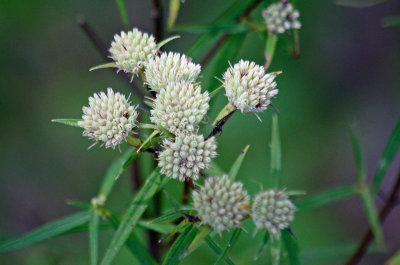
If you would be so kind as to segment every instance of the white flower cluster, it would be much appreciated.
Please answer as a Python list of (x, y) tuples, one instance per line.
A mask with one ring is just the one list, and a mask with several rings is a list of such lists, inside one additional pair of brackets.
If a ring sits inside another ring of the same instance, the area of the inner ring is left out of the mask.
[(276, 89), (275, 74), (266, 74), (264, 67), (248, 61), (241, 60), (236, 64), (227, 69), (223, 76), (224, 85), (228, 99), (235, 107), (243, 112), (259, 112), (265, 110), (270, 103), (271, 98), (278, 94), (278, 89)]
[(185, 132), (193, 132), (197, 130), (197, 125), (205, 116), (209, 108), (209, 99), (208, 92), (201, 93), (201, 86), (187, 81), (180, 81), (178, 82), (171, 82), (167, 84), (165, 89), (163, 88), (157, 96), (154, 102), (154, 108), (151, 112), (151, 116), (150, 120), (154, 123), (163, 127), (172, 133)]
[(87, 136), (97, 142), (103, 142), (106, 148), (110, 147), (114, 148), (124, 141), (128, 135), (136, 125), (136, 121), (138, 114), (136, 111), (136, 107), (130, 105), (130, 103), (126, 97), (119, 93), (114, 93), (112, 89), (108, 87), (107, 94), (103, 92), (93, 94), (93, 97), (89, 97), (89, 107), (83, 107), (83, 114), (82, 119), (84, 120), (78, 122), (78, 125), (84, 129), (83, 135)]
[(193, 63), (190, 59), (185, 56), (178, 53), (168, 52), (170, 53), (162, 53), (161, 55), (151, 59), (148, 63), (146, 67), (145, 74), (145, 81), (150, 88), (155, 92), (159, 92), (167, 87), (168, 83), (180, 81), (195, 82), (199, 75), (202, 67), (198, 64)]
[(159, 162), (158, 164), (161, 169), (161, 173), (169, 177), (180, 181), (184, 181), (187, 179), (197, 180), (199, 176), (200, 170), (207, 169), (209, 168), (211, 160), (217, 155), (216, 151), (217, 145), (214, 137), (205, 140), (203, 136), (187, 133), (178, 133), (173, 140), (165, 139), (163, 143), (164, 150), (159, 155)]
[(215, 230), (220, 233), (224, 230), (228, 230), (235, 227), (240, 227), (243, 219), (245, 219), (250, 213), (250, 198), (247, 191), (243, 188), (243, 184), (239, 182), (232, 182), (226, 174), (221, 177), (208, 177), (204, 185), (197, 191), (193, 191), (193, 199), (194, 207), (197, 211), (202, 223), (210, 226)]
[(282, 229), (288, 228), (290, 223), (293, 221), (296, 208), (290, 200), (288, 196), (284, 191), (270, 189), (272, 190), (261, 192), (255, 196), (254, 201), (252, 207), (252, 217), (255, 224), (258, 229), (266, 229), (272, 234), (279, 234)]
[(262, 14), (264, 19), (267, 26), (268, 31), (275, 34), (283, 34), (286, 30), (295, 29), (301, 29), (301, 24), (298, 19), (300, 15), (298, 10), (294, 10), (292, 5), (287, 2), (279, 2), (270, 5), (267, 9), (263, 10)]
[(157, 51), (157, 46), (155, 40), (153, 36), (146, 33), (143, 33), (136, 28), (126, 33), (123, 30), (120, 35), (115, 35), (114, 40), (111, 44), (111, 48), (109, 50), (111, 57), (115, 62), (118, 69), (131, 74), (138, 74), (139, 71), (143, 70), (148, 61), (156, 55)]

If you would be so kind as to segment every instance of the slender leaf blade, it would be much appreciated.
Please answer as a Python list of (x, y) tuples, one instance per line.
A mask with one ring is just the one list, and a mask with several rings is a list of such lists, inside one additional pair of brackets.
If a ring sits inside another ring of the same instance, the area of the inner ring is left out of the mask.
[(246, 146), (242, 151), (232, 166), (230, 170), (228, 175), (231, 180), (235, 180), (241, 166), (244, 158), (245, 157), (249, 147), (251, 146), (247, 145)]
[(278, 118), (276, 114), (275, 113), (272, 117), (272, 124), (271, 145), (271, 166), (270, 164), (271, 171), (271, 175), (272, 183), (274, 188), (279, 188), (280, 182), (281, 159), (281, 146), (280, 142), (279, 131)]
[(215, 264), (216, 265), (222, 264), (222, 263), (225, 259), (228, 252), (234, 245), (240, 236), (242, 229), (240, 228), (235, 228), (227, 244), (220, 254)]
[(98, 248), (99, 244), (98, 242), (99, 222), (99, 212), (95, 209), (94, 208), (91, 214), (91, 218), (89, 224), (89, 239), (90, 259), (90, 264), (93, 265), (97, 265), (98, 261)]
[(361, 196), (365, 211), (366, 211), (367, 218), (374, 236), (378, 243), (378, 245), (382, 246), (383, 244), (383, 236), (382, 229), (380, 223), (378, 214), (375, 206), (373, 200), (373, 198), (369, 189), (366, 186), (361, 189)]
[(289, 263), (291, 265), (300, 265), (300, 259), (299, 257), (300, 253), (300, 249), (297, 242), (290, 233), (287, 229), (286, 229), (281, 232), (281, 236), (283, 244), (288, 255)]
[(385, 264), (386, 265), (400, 265), (400, 251), (397, 251), (394, 256), (389, 259)]
[(265, 231), (265, 233), (262, 240), (261, 244), (257, 253), (254, 258), (254, 260), (258, 260), (265, 248), (270, 238), (270, 235), (268, 231)]
[(180, 8), (181, 0), (169, 0), (169, 14), (168, 16), (167, 27), (170, 32), (173, 29), (178, 16), (179, 10)]
[(365, 183), (366, 179), (366, 172), (364, 162), (363, 154), (359, 138), (354, 128), (352, 128), (351, 131), (351, 136), (353, 149), (353, 153), (356, 164), (357, 172), (357, 181), (359, 185), (363, 185)]
[(123, 23), (126, 30), (130, 30), (130, 25), (129, 18), (126, 5), (125, 0), (115, 0), (121, 17)]
[(79, 121), (82, 121), (82, 119), (55, 119), (51, 120), (52, 122), (59, 123), (74, 127), (81, 127), (78, 124)]
[[(222, 250), (220, 246), (212, 240), (212, 238), (208, 235), (205, 239), (205, 241), (212, 250), (218, 255), (220, 255), (222, 252)], [(226, 256), (225, 261), (226, 263), (230, 265), (235, 265), (228, 256), (227, 258)]]
[(391, 17), (387, 17), (383, 19), (382, 24), (383, 27), (389, 27), (400, 26), (400, 16), (389, 16)]

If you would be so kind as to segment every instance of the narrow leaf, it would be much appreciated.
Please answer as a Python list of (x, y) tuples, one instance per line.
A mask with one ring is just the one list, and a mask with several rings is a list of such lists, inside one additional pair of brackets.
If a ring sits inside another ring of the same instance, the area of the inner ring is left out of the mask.
[(173, 28), (177, 19), (181, 2), (181, 0), (170, 0), (169, 3), (169, 14), (167, 24), (168, 29), (170, 32)]
[(182, 212), (183, 213), (185, 213), (189, 214), (190, 212), (189, 210), (185, 210), (181, 209), (182, 210), (177, 210), (173, 209), (175, 210), (170, 210), (168, 211), (164, 214), (163, 215), (152, 220), (150, 223), (153, 224), (169, 221), (177, 219), (183, 216)]
[(370, 7), (376, 5), (380, 4), (388, 0), (336, 0), (336, 4), (349, 7), (360, 8)]
[(174, 28), (175, 31), (182, 32), (197, 34), (208, 33), (213, 33), (215, 34), (222, 33), (234, 34), (245, 33), (251, 30), (247, 24), (220, 25), (210, 24), (212, 25), (179, 25)]
[[(208, 235), (205, 239), (205, 241), (212, 250), (218, 255), (220, 255), (222, 252), (222, 250), (218, 244), (214, 242), (210, 236)], [(233, 261), (228, 257), (226, 257), (225, 260), (226, 263), (230, 265), (234, 265)]]
[(78, 124), (79, 121), (82, 121), (82, 119), (54, 119), (50, 121), (52, 121), (52, 122), (64, 124), (70, 126), (77, 127), (81, 127)]
[(46, 239), (54, 237), (78, 226), (88, 222), (90, 218), (91, 212), (85, 211), (61, 219), (43, 226), (29, 233), (15, 239), (4, 242), (0, 244), (0, 252), (2, 252), (20, 248), (39, 242)]
[(400, 26), (400, 16), (390, 16), (392, 17), (387, 17), (383, 19), (382, 24), (383, 27), (387, 27)]
[(282, 242), (281, 235), (272, 235), (270, 247), (272, 263), (272, 265), (278, 265), (280, 264), (281, 250), (282, 246)]
[(222, 263), (225, 259), (226, 256), (228, 252), (234, 245), (238, 239), (241, 233), (241, 228), (235, 228), (227, 244), (219, 256), (216, 262), (215, 261), (215, 265), (222, 264)]
[(389, 260), (384, 264), (387, 265), (400, 265), (400, 251), (398, 251), (394, 256), (389, 259), (391, 260)]
[(375, 173), (373, 183), (372, 189), (372, 193), (375, 194), (377, 193), (379, 189), (384, 176), (385, 175), (388, 168), (392, 161), (400, 146), (400, 120), (399, 120), (396, 125), (387, 143)]
[(159, 233), (164, 234), (168, 233), (170, 231), (175, 228), (175, 225), (167, 223), (163, 224), (157, 223), (150, 223), (146, 221), (139, 221), (137, 225), (137, 227), (138, 227), (150, 230), (155, 231)]
[(157, 44), (156, 48), (159, 49), (169, 42), (175, 39), (181, 38), (180, 37), (178, 34), (177, 36), (173, 36), (166, 39), (162, 41)]
[(281, 236), (283, 243), (283, 244), (288, 255), (289, 263), (291, 265), (300, 265), (300, 257), (299, 259), (300, 250), (296, 241), (287, 229), (286, 229), (281, 232)]
[(108, 265), (112, 262), (116, 255), (120, 250), (122, 246), (127, 239), (146, 209), (150, 201), (157, 191), (162, 181), (162, 176), (157, 168), (146, 181), (142, 187), (133, 199), (121, 222), (121, 223), (113, 237), (111, 242), (106, 252), (101, 264), (104, 265)]
[(161, 132), (157, 130), (155, 130), (144, 140), (146, 141), (143, 141), (142, 145), (138, 148), (137, 152), (138, 152), (145, 146), (149, 143), (150, 143), (153, 138)]
[(220, 86), (209, 93), (209, 97), (212, 98), (215, 96), (224, 88), (222, 84), (221, 86)]
[(357, 189), (353, 186), (346, 186), (337, 188), (325, 191), (319, 194), (302, 199), (295, 202), (295, 204), (299, 210), (304, 210), (316, 208), (342, 200), (348, 197), (357, 193)]
[(272, 184), (274, 188), (279, 188), (280, 184), (280, 180), (281, 160), (281, 149), (279, 133), (278, 121), (278, 117), (275, 113), (272, 117), (272, 124), (271, 145), (271, 166), (270, 164), (271, 172), (271, 176)]
[(196, 236), (192, 242), (189, 247), (186, 255), (187, 255), (196, 249), (212, 231), (212, 230), (210, 227), (206, 226), (202, 226), (199, 228), (199, 232)]
[(104, 64), (103, 64), (90, 68), (89, 71), (98, 70), (98, 69), (113, 68), (117, 68), (116, 64), (114, 63), (116, 62), (109, 62)]
[(231, 180), (235, 180), (241, 166), (244, 158), (246, 155), (247, 151), (250, 146), (248, 145), (247, 145), (240, 154), (234, 163), (229, 172), (228, 176), (229, 176)]
[(278, 37), (276, 34), (270, 33), (267, 36), (265, 47), (265, 55), (266, 61), (265, 68), (268, 68), (272, 61), (274, 56), (276, 45), (277, 45)]
[(383, 246), (383, 235), (377, 211), (373, 201), (373, 198), (370, 191), (367, 186), (364, 186), (361, 190), (361, 196), (365, 211), (366, 211), (367, 218), (374, 236), (379, 246)]
[(115, 0), (121, 17), (123, 23), (126, 30), (130, 30), (130, 27), (129, 18), (126, 5), (125, 0)]
[(257, 253), (254, 258), (254, 260), (258, 260), (265, 248), (269, 240), (270, 236), (269, 232), (267, 231), (266, 230), (262, 240), (261, 244)]
[(99, 215), (98, 210), (94, 209), (91, 214), (91, 218), (89, 224), (89, 239), (90, 259), (90, 264), (93, 265), (97, 265), (98, 261), (98, 248), (99, 244), (98, 242), (99, 222)]
[(214, 176), (220, 176), (224, 174), (225, 174), (225, 172), (215, 161), (211, 161), (210, 168), (207, 170), (204, 171), (209, 175)]
[(198, 232), (198, 229), (191, 224), (189, 224), (185, 229), (179, 236), (175, 241), (166, 255), (165, 259), (164, 260), (163, 265), (175, 265), (179, 263), (193, 240)]
[(365, 184), (366, 176), (366, 172), (365, 168), (363, 155), (359, 138), (354, 128), (351, 128), (351, 136), (353, 149), (353, 153), (356, 164), (357, 172), (357, 179), (358, 185), (363, 185)]

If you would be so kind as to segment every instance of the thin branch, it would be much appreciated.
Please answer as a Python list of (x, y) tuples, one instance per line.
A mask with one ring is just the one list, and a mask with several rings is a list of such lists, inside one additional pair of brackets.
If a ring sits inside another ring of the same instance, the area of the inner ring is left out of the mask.
[(236, 110), (236, 109), (227, 114), (227, 115), (217, 122), (213, 130), (205, 139), (206, 140), (207, 140), (212, 137), (216, 135), (217, 134), (221, 134), (222, 132), (222, 128), (223, 126), (233, 114)]
[[(84, 17), (78, 17), (77, 22), (82, 31), (83, 31), (92, 43), (96, 48), (104, 60), (109, 61), (110, 59), (108, 50), (104, 43), (99, 36), (88, 23)], [(131, 78), (125, 73), (123, 71), (119, 71), (118, 74), (122, 79), (124, 79), (136, 94), (138, 97), (141, 103), (143, 103), (145, 95), (145, 94), (135, 83), (131, 82)], [(110, 70), (114, 71), (114, 68)], [(143, 104), (143, 105), (147, 106), (148, 105)]]
[[(388, 199), (387, 200), (384, 205), (381, 209), (379, 213), (379, 218), (382, 225), (383, 223), (390, 213), (398, 204), (398, 193), (400, 189), (400, 171), (399, 171), (395, 185), (393, 187)], [(349, 259), (346, 263), (346, 265), (355, 265), (359, 263), (365, 254), (374, 237), (371, 228), (369, 227), (362, 238), (355, 252)]]

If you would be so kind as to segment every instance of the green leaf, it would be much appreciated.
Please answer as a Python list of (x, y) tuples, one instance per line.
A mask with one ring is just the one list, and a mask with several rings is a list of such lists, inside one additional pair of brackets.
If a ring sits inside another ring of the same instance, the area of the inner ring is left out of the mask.
[(306, 198), (296, 201), (295, 204), (299, 210), (306, 210), (316, 208), (342, 200), (348, 197), (357, 193), (357, 188), (353, 186), (346, 186), (337, 188), (325, 191), (319, 194), (309, 197), (307, 196)]
[(167, 23), (167, 27), (170, 32), (173, 28), (175, 24), (176, 20), (178, 16), (181, 0), (170, 0), (169, 3), (169, 14)]
[(185, 209), (177, 210), (173, 209), (168, 211), (164, 214), (163, 215), (152, 220), (150, 223), (153, 224), (164, 222), (177, 219), (183, 216), (182, 213), (188, 213), (189, 215), (190, 211), (188, 210), (183, 210)]
[(224, 171), (215, 161), (211, 161), (210, 166), (210, 168), (204, 171), (209, 175), (220, 176), (221, 176), (226, 173)]
[(121, 223), (113, 237), (111, 242), (106, 252), (101, 264), (104, 265), (108, 265), (112, 262), (116, 255), (120, 250), (122, 246), (127, 239), (146, 209), (153, 196), (154, 196), (162, 182), (162, 176), (157, 168), (147, 179), (143, 186), (135, 196), (132, 201), (121, 222)]
[(228, 176), (229, 176), (231, 180), (235, 180), (241, 166), (244, 158), (246, 155), (247, 151), (250, 146), (248, 145), (247, 145), (240, 154), (232, 166), (229, 172)]
[(227, 244), (223, 250), (220, 254), (216, 262), (215, 261), (215, 265), (222, 264), (222, 263), (225, 259), (228, 252), (234, 245), (238, 239), (241, 233), (242, 229), (240, 228), (235, 228)]
[(370, 191), (367, 186), (365, 186), (361, 188), (361, 196), (365, 211), (366, 211), (367, 218), (374, 236), (379, 246), (383, 246), (383, 235), (377, 211), (373, 201), (373, 198)]
[(281, 235), (272, 235), (271, 238), (271, 242), (270, 247), (271, 255), (272, 265), (278, 265), (280, 264), (281, 250), (282, 246), (282, 242)]
[(182, 257), (185, 253), (198, 232), (198, 229), (192, 224), (188, 224), (184, 230), (175, 241), (166, 255), (165, 259), (164, 260), (163, 265), (174, 265), (178, 264), (181, 260)]
[(177, 36), (173, 36), (166, 39), (162, 41), (157, 44), (156, 48), (159, 49), (169, 42), (175, 39), (181, 38), (180, 37), (178, 34)]
[(220, 86), (209, 93), (209, 97), (212, 98), (215, 96), (224, 88), (222, 84), (221, 86)]
[(69, 216), (43, 226), (29, 233), (15, 239), (4, 242), (0, 244), (0, 252), (2, 252), (20, 248), (39, 242), (46, 239), (54, 237), (76, 227), (85, 223), (89, 221), (91, 213), (87, 211), (81, 212)]
[(363, 155), (359, 138), (354, 128), (351, 128), (350, 133), (351, 131), (351, 137), (353, 149), (353, 153), (356, 164), (357, 172), (357, 179), (358, 185), (363, 185), (365, 184), (366, 176), (366, 172), (365, 168)]
[(128, 15), (127, 8), (125, 2), (125, 0), (115, 0), (121, 17), (123, 23), (126, 30), (130, 30), (129, 16)]
[(265, 231), (265, 233), (262, 240), (261, 244), (257, 253), (254, 258), (254, 260), (258, 260), (265, 248), (270, 238), (270, 235), (268, 231)]
[(200, 246), (200, 245), (203, 241), (212, 231), (212, 229), (208, 226), (202, 226), (199, 228), (199, 232), (194, 239), (190, 245), (187, 251), (187, 255), (193, 251), (198, 247)]
[(283, 244), (288, 255), (289, 263), (291, 265), (300, 265), (300, 257), (299, 259), (300, 250), (297, 242), (289, 232), (286, 228), (285, 230), (281, 231), (281, 236), (283, 243)]
[(137, 158), (138, 154), (139, 153), (135, 152), (135, 148), (130, 148), (126, 151), (119, 157), (114, 160), (108, 169), (103, 179), (103, 181), (101, 185), (99, 193), (99, 197), (104, 197), (104, 201), (106, 201), (114, 186), (116, 180), (133, 161), (133, 160)]
[(388, 0), (336, 0), (336, 4), (349, 7), (358, 8), (362, 8), (369, 7), (383, 3), (387, 1)]
[(98, 259), (98, 248), (99, 244), (98, 242), (99, 222), (99, 214), (97, 210), (93, 209), (90, 220), (89, 225), (89, 239), (90, 259), (90, 264), (93, 265), (97, 265)]
[[(218, 244), (214, 242), (210, 236), (208, 235), (205, 239), (205, 241), (212, 250), (218, 255), (220, 255), (222, 253), (222, 249), (218, 246)], [(235, 265), (230, 259), (229, 257), (226, 257), (225, 260), (226, 263), (230, 265)]]
[(391, 260), (389, 260), (384, 264), (387, 265), (400, 265), (400, 251), (397, 251), (394, 256), (389, 259)]
[(273, 59), (277, 42), (278, 40), (278, 36), (275, 34), (269, 33), (266, 38), (265, 50), (266, 66), (267, 69), (269, 65), (270, 65)]
[(243, 24), (223, 25), (217, 25), (214, 24), (210, 25), (179, 25), (174, 28), (175, 31), (182, 32), (197, 34), (208, 33), (212, 33), (216, 34), (221, 33), (234, 34), (245, 33), (250, 31), (250, 29), (247, 24)]
[(396, 125), (396, 126), (391, 135), (387, 143), (375, 173), (373, 181), (372, 192), (375, 196), (379, 189), (384, 176), (385, 175), (388, 168), (392, 161), (400, 146), (400, 120), (399, 120)]
[(272, 183), (274, 188), (279, 188), (280, 184), (280, 180), (281, 160), (281, 149), (279, 133), (278, 118), (276, 114), (273, 114), (272, 119), (272, 124), (271, 145), (271, 175)]
[(116, 64), (114, 63), (116, 62), (109, 62), (107, 63), (106, 63), (90, 68), (89, 71), (98, 70), (98, 69), (113, 68), (118, 68)]
[(382, 20), (382, 25), (383, 27), (387, 27), (400, 26), (400, 16), (390, 16), (392, 17), (387, 17)]
[(145, 221), (139, 221), (137, 225), (138, 227), (150, 230), (155, 231), (159, 233), (164, 234), (168, 233), (170, 231), (175, 228), (175, 225), (166, 223), (167, 224), (152, 223)]
[(143, 141), (142, 145), (138, 148), (137, 152), (138, 152), (144, 147), (150, 143), (153, 138), (161, 132), (159, 130), (155, 130), (144, 140), (146, 141)]
[(82, 121), (82, 119), (54, 119), (50, 121), (63, 124), (70, 126), (77, 127), (81, 127), (78, 124), (79, 121)]

